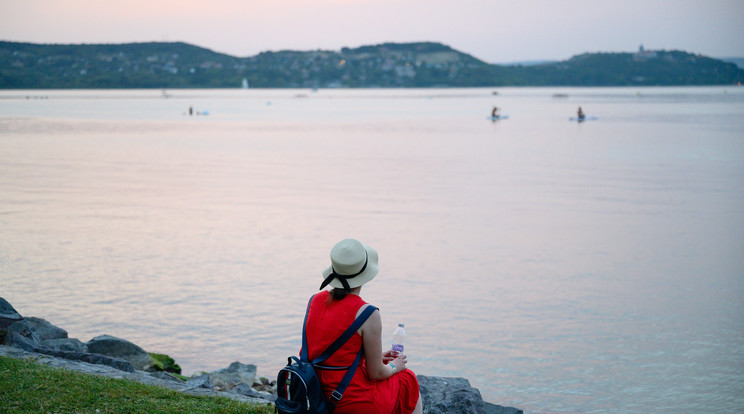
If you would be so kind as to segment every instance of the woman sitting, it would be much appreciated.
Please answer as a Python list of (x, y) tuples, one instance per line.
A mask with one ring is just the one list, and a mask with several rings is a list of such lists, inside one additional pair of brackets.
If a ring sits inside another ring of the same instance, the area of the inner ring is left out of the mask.
[[(333, 367), (347, 367), (353, 364), (359, 350), (363, 345), (363, 357), (343, 397), (336, 405), (334, 413), (382, 413), (421, 414), (423, 410), (418, 381), (414, 373), (406, 368), (406, 355), (394, 355), (392, 351), (382, 352), (382, 323), (379, 310), (375, 310), (358, 331), (322, 365)], [(310, 361), (317, 357), (350, 326), (356, 317), (369, 305), (359, 296), (362, 286), (373, 279), (378, 272), (378, 254), (374, 249), (352, 239), (347, 239), (335, 244), (330, 254), (332, 266), (323, 272), (324, 279), (320, 290), (329, 285), (334, 289), (323, 291), (315, 295), (310, 305), (306, 324), (308, 354)], [(316, 372), (328, 399), (347, 371), (317, 368)]]

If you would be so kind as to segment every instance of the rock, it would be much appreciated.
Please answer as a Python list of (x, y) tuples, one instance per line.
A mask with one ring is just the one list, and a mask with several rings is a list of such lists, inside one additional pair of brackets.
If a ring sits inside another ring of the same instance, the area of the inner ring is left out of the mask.
[(493, 404), (486, 402), (486, 414), (523, 414), (523, 410), (512, 407), (506, 407), (498, 405)]
[(253, 388), (246, 383), (240, 383), (236, 385), (231, 387), (230, 387), (225, 391), (229, 392), (236, 393), (250, 397), (262, 399), (268, 401), (273, 401), (275, 398), (273, 394), (265, 391), (259, 391)]
[(7, 327), (3, 329), (3, 344), (20, 348), (27, 351), (31, 351), (41, 346), (41, 342), (38, 336), (34, 332), (30, 324), (24, 318), (8, 325)]
[(185, 385), (185, 389), (196, 389), (201, 388), (206, 389), (210, 389), (210, 390), (215, 388), (213, 384), (211, 383), (209, 374), (204, 374), (197, 376), (193, 377), (187, 381)]
[(158, 371), (156, 372), (152, 372), (148, 374), (153, 377), (158, 379), (171, 381), (179, 383), (185, 383), (185, 381), (168, 372), (162, 371)]
[(218, 388), (226, 388), (232, 385), (240, 383), (252, 384), (255, 378), (257, 367), (254, 365), (248, 365), (237, 362), (233, 362), (228, 367), (213, 372), (209, 374), (210, 380), (213, 385)]
[(41, 318), (29, 317), (24, 318), (29, 324), (31, 330), (35, 332), (38, 337), (41, 341), (56, 339), (61, 339), (68, 338), (68, 332), (58, 327)]
[(270, 381), (262, 376), (260, 379), (255, 379), (251, 388), (257, 391), (262, 391), (267, 393), (272, 394), (276, 391), (276, 381)]
[(80, 361), (92, 364), (108, 366), (123, 371), (132, 373), (136, 370), (129, 361), (123, 359), (115, 358), (99, 354), (76, 352), (62, 351), (45, 348), (37, 348), (33, 351), (35, 352), (73, 361)]
[(89, 352), (126, 360), (137, 370), (146, 371), (152, 371), (156, 370), (154, 361), (150, 355), (140, 347), (126, 340), (108, 335), (102, 335), (94, 338), (86, 344)]
[(54, 339), (46, 340), (42, 341), (42, 347), (58, 351), (62, 351), (84, 353), (88, 352), (87, 346), (79, 340), (75, 338), (62, 338), (58, 339)]
[(164, 371), (172, 373), (181, 374), (181, 367), (177, 364), (175, 362), (173, 358), (165, 354), (153, 353), (148, 353), (152, 357), (158, 371)]
[(39, 346), (39, 338), (34, 334), (30, 325), (4, 298), (0, 297), (0, 344), (16, 347), (29, 351), (32, 351), (34, 347)]
[(478, 389), (472, 387), (467, 379), (463, 378), (441, 377), (431, 377), (418, 375), (421, 395), (424, 405), (424, 414), (452, 413), (495, 414), (523, 414), (523, 411), (512, 407), (506, 407), (484, 402)]
[[(102, 355), (88, 353), (84, 353), (80, 355), (80, 361), (81, 361), (93, 364), (106, 365), (123, 371), (130, 372), (135, 372), (135, 367), (128, 361), (123, 359), (113, 358)], [(74, 359), (67, 356), (64, 358), (70, 359)]]
[(6, 328), (11, 324), (16, 322), (22, 320), (23, 318), (4, 298), (0, 297), (0, 330), (4, 330)]
[(233, 362), (226, 368), (192, 377), (185, 384), (185, 389), (189, 390), (204, 389), (237, 394), (250, 397), (263, 399), (269, 401), (273, 401), (273, 394), (265, 391), (253, 389), (251, 385), (254, 384), (256, 372), (256, 366)]
[(424, 410), (424, 414), (442, 414), (451, 413), (474, 414), (486, 414), (486, 407), (479, 390), (472, 387), (467, 379), (463, 378), (437, 377), (431, 377), (420, 375), (417, 377), (419, 381), (421, 396), (423, 400)]

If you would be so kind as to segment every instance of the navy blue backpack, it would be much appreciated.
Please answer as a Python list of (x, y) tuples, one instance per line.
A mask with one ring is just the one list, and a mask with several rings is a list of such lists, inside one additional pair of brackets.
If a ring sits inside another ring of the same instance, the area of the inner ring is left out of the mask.
[[(280, 414), (294, 414), (301, 413), (328, 414), (332, 412), (335, 406), (341, 399), (353, 376), (357, 369), (363, 353), (363, 347), (361, 347), (352, 365), (348, 367), (333, 367), (320, 365), (344, 345), (377, 308), (373, 306), (369, 306), (359, 315), (348, 329), (338, 338), (318, 357), (309, 362), (306, 329), (307, 319), (313, 296), (308, 303), (303, 325), (302, 340), (302, 348), (300, 357), (292, 356), (288, 358), (288, 364), (280, 370), (277, 376), (277, 398), (275, 402), (276, 411)], [(315, 371), (315, 368), (333, 370), (347, 370), (346, 374), (331, 395), (331, 402), (326, 399)]]

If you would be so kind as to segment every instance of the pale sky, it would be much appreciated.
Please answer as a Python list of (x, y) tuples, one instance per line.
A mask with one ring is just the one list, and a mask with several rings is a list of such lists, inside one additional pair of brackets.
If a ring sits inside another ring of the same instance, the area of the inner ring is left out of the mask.
[(646, 49), (676, 49), (713, 57), (744, 57), (744, 0), (370, 0), (0, 0), (0, 40), (40, 43), (117, 43), (163, 41), (181, 41), (240, 57), (251, 56), (263, 51), (294, 50), (331, 50), (390, 42), (434, 41), (443, 43), (487, 62), (500, 63), (530, 60), (563, 60), (584, 52), (634, 52), (642, 43)]

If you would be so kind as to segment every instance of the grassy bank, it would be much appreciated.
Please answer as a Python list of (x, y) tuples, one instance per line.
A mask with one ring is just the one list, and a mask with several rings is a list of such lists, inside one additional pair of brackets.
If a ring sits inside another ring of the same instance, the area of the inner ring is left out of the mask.
[(247, 413), (264, 414), (273, 413), (273, 407), (265, 405), (252, 405), (225, 398), (193, 396), (158, 387), (127, 380), (113, 379), (67, 370), (51, 368), (31, 361), (0, 357), (0, 410), (4, 413), (26, 413), (30, 412), (47, 413)]

